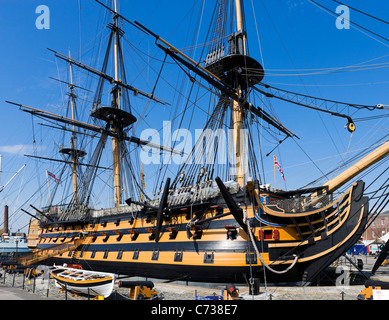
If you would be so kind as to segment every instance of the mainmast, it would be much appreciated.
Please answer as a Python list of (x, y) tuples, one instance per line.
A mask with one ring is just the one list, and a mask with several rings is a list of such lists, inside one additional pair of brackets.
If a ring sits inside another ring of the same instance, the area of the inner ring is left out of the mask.
[(105, 75), (105, 71), (107, 67), (111, 42), (113, 42), (114, 77), (111, 82), (115, 85), (111, 90), (111, 106), (101, 106), (102, 81), (100, 82), (98, 90), (99, 94), (96, 96), (94, 105), (91, 114), (94, 117), (105, 121), (113, 134), (112, 139), (113, 172), (114, 180), (114, 203), (115, 207), (119, 207), (122, 202), (122, 182), (121, 161), (122, 151), (124, 147), (122, 143), (125, 139), (126, 135), (123, 129), (138, 121), (131, 113), (130, 103), (126, 91), (122, 95), (121, 85), (126, 90), (129, 89), (134, 91), (134, 93), (138, 93), (137, 89), (129, 86), (125, 83), (126, 79), (124, 71), (122, 49), (120, 39), (124, 34), (123, 30), (119, 27), (119, 17), (122, 17), (118, 12), (118, 5), (117, 0), (114, 0), (114, 8), (110, 9), (104, 5), (102, 5), (108, 9), (113, 13), (113, 23), (108, 24), (108, 28), (112, 29), (107, 52), (105, 57), (102, 74)]
[[(262, 66), (254, 59), (247, 55), (247, 39), (244, 20), (243, 0), (219, 0), (217, 14), (215, 17), (210, 42), (208, 54), (205, 61), (205, 68), (211, 75), (212, 79), (205, 79), (220, 90), (224, 99), (230, 101), (231, 117), (232, 121), (231, 125), (233, 133), (233, 141), (234, 157), (234, 163), (230, 164), (235, 168), (235, 172), (232, 173), (240, 187), (245, 187), (246, 175), (248, 171), (248, 152), (244, 150), (248, 148), (245, 133), (245, 125), (247, 116), (247, 112), (253, 113), (259, 116), (267, 122), (285, 131), (278, 123), (262, 110), (254, 107), (247, 99), (248, 89), (261, 82), (264, 76), (264, 72)], [(234, 26), (230, 30), (227, 26), (232, 25), (227, 19), (229, 18), (235, 22)], [(201, 73), (196, 72), (202, 77)]]

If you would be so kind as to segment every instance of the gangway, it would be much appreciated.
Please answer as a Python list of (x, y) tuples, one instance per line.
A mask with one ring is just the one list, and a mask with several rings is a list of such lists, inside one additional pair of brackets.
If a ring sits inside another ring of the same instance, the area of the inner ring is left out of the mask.
[(43, 249), (37, 249), (32, 252), (19, 257), (16, 259), (17, 263), (18, 263), (24, 266), (28, 265), (32, 265), (37, 263), (51, 258), (57, 255), (65, 253), (74, 250), (78, 247), (83, 243), (84, 239), (75, 239), (75, 240), (60, 244), (56, 245)]

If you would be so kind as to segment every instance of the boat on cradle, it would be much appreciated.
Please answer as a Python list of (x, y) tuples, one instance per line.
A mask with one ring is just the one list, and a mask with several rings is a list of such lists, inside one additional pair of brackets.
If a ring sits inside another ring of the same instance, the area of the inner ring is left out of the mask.
[[(159, 59), (144, 59), (158, 65), (155, 81), (150, 94), (131, 85), (126, 78), (123, 45), (129, 42), (121, 28), (129, 21), (118, 12), (116, 0), (113, 8), (104, 7), (112, 13), (113, 21), (108, 24), (109, 40), (102, 67), (98, 70), (54, 50), (54, 55), (62, 62), (98, 77), (95, 94), (84, 103), (94, 101), (82, 109), (88, 111), (85, 120), (69, 118), (15, 103), (23, 111), (57, 124), (56, 129), (65, 128), (71, 135), (71, 147), (58, 150), (67, 160), (51, 159), (65, 164), (57, 180), (66, 178), (65, 169), (71, 169), (72, 189), (60, 199), (72, 199), (66, 203), (52, 199), (47, 207), (35, 207), (35, 214), (30, 224), (29, 237), (34, 253), (22, 263), (79, 264), (84, 268), (132, 276), (220, 283), (243, 282), (250, 278), (266, 278), (270, 282), (295, 282), (306, 285), (315, 281), (323, 270), (345, 253), (358, 241), (368, 225), (378, 215), (384, 200), (389, 181), (365, 184), (359, 176), (370, 169), (375, 170), (373, 180), (385, 173), (389, 144), (385, 136), (346, 161), (333, 164), (336, 170), (315, 178), (313, 182), (307, 173), (305, 186), (291, 191), (268, 186), (258, 160), (266, 161), (258, 136), (275, 141), (271, 146), (280, 149), (291, 142), (289, 156), (300, 150), (295, 147), (297, 136), (279, 121), (274, 108), (265, 104), (268, 99), (316, 110), (348, 130), (343, 131), (346, 140), (359, 135), (351, 116), (356, 109), (364, 115), (372, 113), (380, 115), (384, 110), (372, 105), (343, 102), (309, 96), (276, 88), (266, 83), (265, 72), (260, 63), (248, 55), (248, 38), (242, 0), (215, 0), (209, 33), (203, 42), (202, 57), (191, 58), (149, 28), (135, 21), (128, 26), (154, 41), (161, 51)], [(188, 153), (187, 160), (179, 165), (162, 163), (152, 176), (155, 193), (147, 192), (142, 166), (138, 157), (143, 146), (169, 157), (181, 155), (183, 150), (146, 141), (133, 135), (133, 130), (146, 121), (144, 114), (157, 117), (159, 121), (170, 113), (160, 111), (167, 105), (163, 100), (182, 106), (167, 91), (177, 87), (167, 85), (160, 89), (161, 81), (166, 80), (165, 71), (170, 76), (179, 72), (194, 89), (187, 92), (186, 102), (194, 111), (183, 112), (181, 120), (194, 125), (192, 113), (204, 108), (195, 93), (205, 98), (208, 110), (202, 134)], [(105, 169), (108, 177), (106, 184), (112, 187), (112, 203), (102, 208), (92, 203), (92, 198), (104, 193), (94, 191)], [(147, 99), (145, 110), (137, 110), (138, 119), (133, 115), (136, 103), (130, 104), (130, 99)], [(71, 110), (76, 106), (76, 88), (71, 79), (68, 84)], [(82, 150), (87, 144), (86, 140), (93, 135), (93, 151), (88, 154)], [(210, 161), (222, 156), (223, 146), (230, 152), (224, 154), (227, 164)], [(112, 139), (112, 153), (106, 158), (102, 156)], [(223, 140), (221, 134), (226, 127), (232, 136)], [(314, 145), (326, 146), (321, 135)], [(115, 70), (115, 76), (108, 75), (110, 67)], [(375, 205), (370, 209), (368, 201), (372, 198)], [(333, 111), (348, 109), (345, 115)], [(149, 103), (157, 106), (149, 113)], [(51, 160), (40, 156), (37, 161)], [(109, 99), (110, 106), (101, 105)], [(242, 132), (249, 134), (246, 142)], [(291, 120), (288, 125), (297, 125)], [(93, 118), (93, 124), (86, 123)]]
[(49, 269), (50, 276), (55, 279), (56, 286), (63, 289), (77, 293), (87, 294), (91, 295), (102, 296), (106, 298), (110, 296), (113, 290), (115, 281), (115, 276), (114, 274), (84, 270), (75, 268), (69, 268), (65, 266), (54, 266)]

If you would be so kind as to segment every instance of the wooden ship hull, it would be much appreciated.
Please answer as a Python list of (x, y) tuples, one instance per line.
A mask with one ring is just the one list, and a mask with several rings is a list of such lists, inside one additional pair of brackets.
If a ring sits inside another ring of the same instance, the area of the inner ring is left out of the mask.
[[(219, 195), (210, 202), (197, 203), (190, 206), (170, 206), (170, 216), (163, 221), (160, 233), (156, 234), (157, 219), (156, 212), (133, 212), (97, 217), (85, 224), (74, 223), (46, 225), (39, 237), (39, 241), (36, 248), (49, 250), (60, 243), (72, 242), (77, 239), (83, 239), (80, 245), (75, 249), (43, 261), (48, 264), (80, 264), (85, 268), (132, 276), (153, 277), (171, 280), (175, 279), (206, 282), (243, 282), (252, 277), (263, 278), (263, 267), (266, 272), (267, 281), (276, 282), (293, 282), (308, 284), (315, 280), (318, 275), (335, 260), (345, 252), (360, 238), (366, 224), (368, 209), (368, 200), (363, 195), (364, 182), (357, 182), (342, 196), (319, 209), (302, 212), (286, 212), (280, 206), (282, 199), (271, 194), (258, 192), (255, 188), (247, 193), (241, 191), (231, 196), (234, 201), (241, 203), (246, 201), (244, 208), (251, 229), (246, 231), (239, 225), (239, 213), (232, 214), (223, 197)], [(262, 203), (265, 199), (273, 203), (268, 205)], [(160, 237), (156, 243), (156, 236)]]

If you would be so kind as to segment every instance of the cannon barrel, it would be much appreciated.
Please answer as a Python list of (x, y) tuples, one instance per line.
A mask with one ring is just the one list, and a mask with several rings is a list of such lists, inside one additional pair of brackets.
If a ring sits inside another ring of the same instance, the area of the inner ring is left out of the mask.
[(130, 288), (138, 286), (143, 286), (148, 288), (151, 289), (154, 287), (154, 283), (151, 281), (119, 281), (118, 284), (119, 288)]

